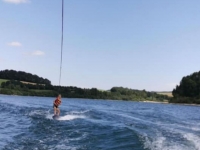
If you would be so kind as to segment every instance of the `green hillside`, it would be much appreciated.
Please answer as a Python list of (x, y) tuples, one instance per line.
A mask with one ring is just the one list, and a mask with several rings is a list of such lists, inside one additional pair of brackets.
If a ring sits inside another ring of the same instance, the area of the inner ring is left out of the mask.
[[(109, 90), (105, 91), (106, 90), (98, 90), (97, 88), (93, 88), (89, 89), (69, 86), (68, 87), (64, 86), (55, 86), (50, 84), (51, 82), (47, 79), (45, 79), (36, 75), (33, 75), (29, 73), (19, 71), (19, 72), (12, 70), (6, 70), (4, 71), (0, 71), (0, 77), (2, 77), (5, 79), (1, 79), (1, 87), (0, 94), (16, 95), (33, 96), (56, 96), (59, 92), (63, 97), (72, 98), (78, 98), (97, 99), (101, 99), (122, 100), (143, 101), (147, 100), (150, 101), (165, 101), (171, 99), (166, 95), (162, 95), (155, 92), (150, 92), (143, 90), (137, 90), (128, 88), (120, 87), (114, 87)], [(24, 80), (19, 80), (22, 79)]]
[(0, 86), (3, 82), (7, 82), (9, 80), (4, 79), (0, 79)]

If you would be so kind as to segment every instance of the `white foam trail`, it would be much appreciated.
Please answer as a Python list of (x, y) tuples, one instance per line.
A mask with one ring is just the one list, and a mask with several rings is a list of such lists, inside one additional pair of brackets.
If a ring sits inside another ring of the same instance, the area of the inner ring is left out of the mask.
[(196, 127), (192, 127), (190, 128), (194, 131), (200, 131), (200, 128)]
[(200, 138), (197, 136), (191, 133), (186, 133), (185, 135), (184, 133), (184, 138), (185, 138), (189, 141), (194, 145), (195, 149), (200, 150)]
[(72, 111), (66, 114), (83, 114), (88, 112), (92, 110), (85, 110), (83, 111)]
[[(87, 110), (83, 111), (73, 111), (66, 113), (66, 115), (58, 117), (60, 118), (56, 120), (71, 120), (83, 118), (86, 118), (86, 116), (82, 115), (85, 113), (91, 110)], [(49, 119), (53, 119), (54, 114), (50, 114), (50, 111), (48, 111), (46, 115), (46, 118)]]
[(162, 135), (161, 133), (157, 133), (153, 138), (148, 137), (146, 134), (142, 136), (142, 138), (144, 141), (144, 148), (150, 149), (153, 150), (200, 150), (200, 137), (197, 135), (193, 133), (186, 132), (181, 130), (173, 129), (174, 130), (169, 130), (169, 132), (177, 133), (180, 134), (180, 138), (182, 137), (186, 140), (183, 140), (180, 144), (180, 141), (175, 142), (171, 141), (167, 138)]
[(50, 148), (50, 150), (56, 150), (54, 149), (65, 150), (77, 150), (77, 148), (76, 147), (68, 146), (64, 144), (59, 144), (54, 147)]
[(144, 148), (147, 148), (151, 150), (189, 150), (189, 149), (185, 147), (182, 145), (181, 145), (174, 143), (168, 143), (164, 137), (161, 137), (156, 139), (153, 141), (151, 141), (148, 139), (147, 138), (144, 144)]
[[(188, 141), (190, 142), (190, 146), (189, 150), (194, 150), (192, 149), (196, 150), (200, 150), (200, 137), (196, 135), (193, 133), (188, 132), (181, 130), (172, 128), (174, 129), (172, 130), (171, 130), (168, 128), (169, 131), (175, 133), (181, 134), (183, 138), (184, 138)], [(200, 131), (200, 128), (196, 126), (194, 126), (194, 124), (189, 125), (191, 126), (193, 125), (194, 127), (185, 126), (181, 125), (177, 125), (175, 126), (186, 128), (184, 129), (189, 129), (195, 131)]]
[(152, 150), (159, 150), (163, 149), (163, 143), (164, 143), (166, 139), (164, 137), (160, 137), (151, 141), (146, 135), (145, 138), (144, 148), (148, 148)]
[(49, 114), (45, 117), (48, 119), (53, 119), (54, 114)]
[(41, 110), (33, 110), (35, 111), (31, 111), (31, 112), (27, 114), (30, 116), (40, 115), (44, 115), (49, 112)]
[(59, 117), (58, 121), (59, 120), (72, 120), (76, 119), (85, 118), (85, 116), (77, 115), (67, 115)]
[(35, 110), (31, 111), (29, 114), (28, 112), (28, 116), (37, 116), (44, 117), (44, 116), (48, 119), (53, 119), (52, 116), (53, 118), (53, 114), (50, 114), (50, 110), (46, 111), (42, 110)]
[(146, 135), (142, 138), (144, 138), (144, 147), (145, 149), (156, 150), (194, 150), (191, 148), (187, 147), (184, 145), (177, 143), (167, 140), (164, 136), (160, 135), (156, 135), (156, 137), (152, 139), (151, 139)]

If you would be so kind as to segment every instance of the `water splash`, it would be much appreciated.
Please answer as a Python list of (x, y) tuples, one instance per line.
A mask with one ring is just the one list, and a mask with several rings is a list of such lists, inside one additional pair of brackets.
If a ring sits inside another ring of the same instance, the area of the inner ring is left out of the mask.
[(59, 120), (63, 120), (61, 121), (68, 120), (81, 119), (86, 118), (86, 116), (80, 115), (64, 115), (66, 116), (62, 116), (57, 119)]

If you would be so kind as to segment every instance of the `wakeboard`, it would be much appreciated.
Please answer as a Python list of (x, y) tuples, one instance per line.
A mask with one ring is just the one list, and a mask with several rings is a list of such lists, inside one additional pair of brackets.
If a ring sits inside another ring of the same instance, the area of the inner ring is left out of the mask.
[(51, 117), (54, 119), (57, 120), (59, 119), (59, 116), (57, 115), (55, 115)]

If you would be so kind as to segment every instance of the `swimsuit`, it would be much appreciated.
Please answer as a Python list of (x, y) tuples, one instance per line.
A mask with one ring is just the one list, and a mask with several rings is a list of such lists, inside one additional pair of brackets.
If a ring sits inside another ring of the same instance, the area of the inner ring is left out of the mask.
[(58, 106), (54, 104), (53, 107), (54, 109), (54, 107), (58, 108)]
[(54, 107), (58, 108), (58, 107), (61, 103), (61, 101), (57, 99), (53, 102), (56, 104), (53, 104), (53, 109)]

